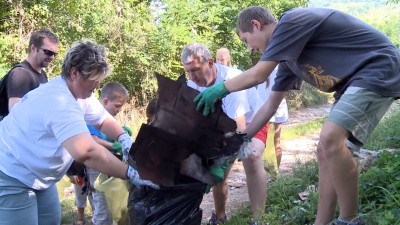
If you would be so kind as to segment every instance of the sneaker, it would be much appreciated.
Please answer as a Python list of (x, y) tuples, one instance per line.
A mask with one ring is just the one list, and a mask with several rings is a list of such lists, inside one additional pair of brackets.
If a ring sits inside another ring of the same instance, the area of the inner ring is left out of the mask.
[(331, 225), (366, 225), (366, 224), (361, 218), (357, 218), (351, 221), (346, 221), (339, 218), (338, 219), (334, 221)]
[(223, 218), (220, 219), (217, 219), (216, 215), (213, 211), (211, 217), (211, 218), (208, 223), (207, 225), (219, 225), (224, 224), (227, 220), (226, 214)]

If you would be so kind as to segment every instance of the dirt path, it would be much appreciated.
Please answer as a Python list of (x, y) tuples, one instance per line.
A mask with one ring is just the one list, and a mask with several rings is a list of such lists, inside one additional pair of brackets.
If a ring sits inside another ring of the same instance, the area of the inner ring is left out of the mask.
[[(281, 165), (279, 171), (281, 173), (290, 173), (292, 165), (299, 161), (303, 162), (315, 158), (315, 151), (318, 140), (319, 130), (313, 133), (297, 139), (288, 141), (282, 140), (283, 148), (284, 148)], [(229, 194), (226, 207), (226, 211), (228, 218), (239, 209), (249, 204), (245, 173), (241, 162), (236, 161), (233, 166), (228, 178)], [(289, 113), (289, 120), (285, 123), (283, 128), (297, 124), (321, 118), (327, 116), (331, 107), (330, 103), (314, 108), (307, 108), (292, 112)], [(214, 207), (213, 197), (211, 192), (205, 195), (204, 195), (201, 207), (203, 211), (203, 215), (202, 224), (206, 224), (209, 219)]]

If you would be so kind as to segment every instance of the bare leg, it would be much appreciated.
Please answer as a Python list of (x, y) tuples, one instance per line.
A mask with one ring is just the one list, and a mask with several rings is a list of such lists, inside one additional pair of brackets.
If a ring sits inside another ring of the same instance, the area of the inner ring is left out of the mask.
[[(358, 210), (358, 176), (357, 165), (345, 143), (348, 133), (345, 129), (328, 120), (324, 125), (321, 132), (319, 148), (320, 148), (319, 154), (321, 175), (328, 175), (327, 178), (331, 180), (331, 186), (327, 180), (321, 176), (322, 180), (320, 188), (319, 202), (318, 211), (315, 224), (326, 224), (332, 220), (332, 217), (328, 218), (328, 215), (331, 215), (329, 204), (333, 203), (333, 190), (335, 190), (338, 199), (340, 211), (339, 217), (345, 220), (350, 221), (355, 218), (356, 218)], [(320, 198), (325, 198), (324, 200)], [(325, 201), (328, 203), (323, 203)]]
[(232, 166), (231, 164), (225, 173), (224, 180), (213, 187), (212, 189), (214, 201), (216, 218), (219, 220), (220, 219), (224, 218), (226, 214), (225, 213), (226, 201), (228, 196), (227, 179), (228, 175)]
[(251, 155), (247, 158), (243, 160), (243, 163), (246, 175), (246, 179), (248, 188), (248, 192), (251, 205), (252, 212), (253, 218), (257, 219), (263, 217), (265, 208), (267, 193), (266, 194), (267, 188), (267, 175), (265, 170), (263, 166), (262, 155), (265, 146), (263, 142), (255, 138), (253, 138), (251, 143), (256, 150), (256, 154)]
[(337, 200), (336, 190), (334, 189), (332, 178), (329, 172), (326, 158), (324, 156), (321, 151), (321, 145), (319, 142), (317, 149), (317, 155), (319, 166), (319, 181), (318, 185), (319, 189), (318, 208), (316, 222), (313, 224), (318, 225), (324, 225), (328, 223), (333, 220), (335, 212)]
[(81, 208), (77, 207), (78, 216), (78, 220), (76, 221), (84, 221), (85, 218), (84, 213), (85, 208)]
[(277, 164), (279, 169), (279, 167), (281, 162), (282, 154), (282, 149), (280, 141), (281, 132), (282, 128), (282, 123), (274, 123), (274, 143), (275, 151), (277, 159)]

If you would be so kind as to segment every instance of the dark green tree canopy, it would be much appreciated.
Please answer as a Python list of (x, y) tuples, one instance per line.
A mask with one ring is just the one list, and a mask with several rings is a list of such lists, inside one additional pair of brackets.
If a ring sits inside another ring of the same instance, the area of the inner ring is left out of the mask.
[[(180, 53), (184, 46), (191, 42), (201, 42), (207, 45), (213, 53), (220, 47), (225, 47), (231, 50), (234, 65), (242, 69), (247, 69), (258, 61), (258, 55), (251, 55), (240, 41), (235, 32), (237, 14), (243, 9), (252, 5), (259, 5), (269, 8), (277, 18), (285, 11), (295, 7), (304, 7), (308, 5), (308, 0), (273, 0), (269, 1), (251, 0), (242, 1), (230, 0), (211, 1), (197, 0), (155, 0), (151, 1), (129, 0), (71, 0), (67, 1), (57, 0), (10, 0), (0, 2), (0, 71), (2, 75), (15, 62), (23, 60), (26, 56), (27, 43), (32, 32), (39, 29), (48, 29), (57, 34), (61, 42), (59, 49), (59, 56), (47, 71), (50, 77), (58, 76), (62, 62), (62, 56), (74, 41), (85, 39), (90, 39), (106, 46), (108, 50), (110, 61), (113, 66), (113, 73), (106, 81), (118, 81), (124, 84), (139, 103), (144, 103), (155, 94), (156, 84), (153, 73), (158, 72), (173, 78), (178, 77), (183, 71), (180, 61)], [(398, 37), (400, 31), (394, 27), (398, 26), (398, 19), (379, 28), (387, 32), (389, 37)], [(315, 3), (333, 2), (323, 0), (310, 0)], [(391, 4), (398, 4), (398, 0), (389, 0)], [(347, 0), (336, 0), (343, 2)]]

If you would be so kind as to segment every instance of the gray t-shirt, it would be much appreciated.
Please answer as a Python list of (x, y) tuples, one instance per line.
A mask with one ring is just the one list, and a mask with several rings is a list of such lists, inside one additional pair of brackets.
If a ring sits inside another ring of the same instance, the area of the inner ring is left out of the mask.
[(299, 89), (303, 80), (323, 91), (328, 92), (336, 91), (335, 97), (337, 101), (349, 85), (366, 88), (383, 96), (389, 96), (400, 97), (400, 52), (384, 34), (362, 21), (347, 14), (332, 9), (312, 8), (297, 8), (286, 12), (282, 15), (273, 33), (267, 49), (261, 57), (261, 61), (278, 61), (280, 64), (273, 91), (286, 91), (292, 89)]
[(27, 69), (20, 67), (15, 68), (10, 74), (7, 81), (7, 92), (8, 98), (17, 97), (21, 98), (27, 93), (32, 90), (36, 88), (41, 84), (48, 82), (47, 74), (42, 69), (41, 73), (37, 72), (26, 60), (21, 63), (26, 64), (30, 71), (27, 71)]

